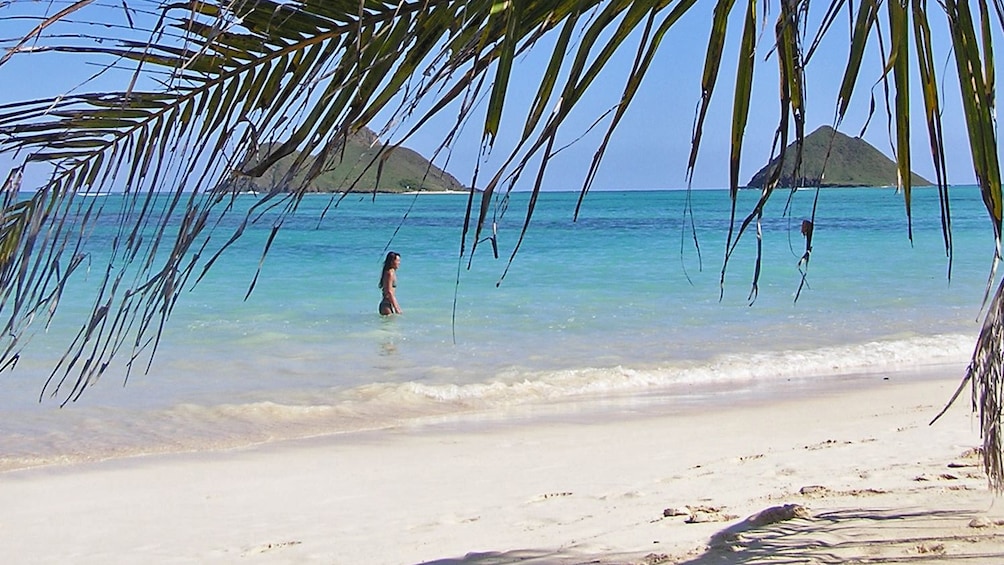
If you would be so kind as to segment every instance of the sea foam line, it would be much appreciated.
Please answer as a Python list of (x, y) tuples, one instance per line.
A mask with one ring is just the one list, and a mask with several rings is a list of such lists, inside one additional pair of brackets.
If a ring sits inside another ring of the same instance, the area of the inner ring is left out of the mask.
[(578, 368), (553, 371), (525, 371), (510, 369), (491, 381), (474, 383), (381, 383), (366, 385), (349, 392), (355, 401), (394, 404), (448, 403), (467, 408), (484, 408), (538, 401), (553, 401), (590, 395), (654, 392), (683, 385), (692, 390), (703, 386), (719, 388), (731, 384), (765, 383), (796, 378), (808, 380), (863, 373), (899, 371), (936, 365), (964, 365), (973, 345), (973, 336), (952, 334), (827, 347), (811, 350), (791, 350), (722, 355), (706, 361), (692, 361), (649, 367), (629, 367), (623, 366)]
[(974, 341), (971, 335), (939, 335), (797, 351), (793, 350), (723, 355), (714, 359), (648, 367), (597, 367), (528, 372), (513, 367), (481, 383), (436, 383), (414, 382), (369, 384), (347, 390), (314, 391), (272, 399), (210, 405), (185, 403), (164, 409), (141, 411), (130, 409), (61, 413), (50, 422), (43, 417), (16, 433), (0, 439), (0, 470), (166, 452), (223, 449), (328, 434), (388, 428), (432, 418), (484, 412), (499, 408), (569, 401), (578, 402), (627, 395), (659, 396), (661, 402), (700, 397), (701, 391), (741, 390), (756, 385), (803, 378), (806, 383), (844, 375), (901, 371), (943, 365), (964, 369)]

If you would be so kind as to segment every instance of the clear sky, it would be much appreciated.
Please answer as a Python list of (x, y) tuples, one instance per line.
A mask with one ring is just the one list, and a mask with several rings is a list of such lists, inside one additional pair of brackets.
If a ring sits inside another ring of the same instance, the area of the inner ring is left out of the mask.
[[(604, 189), (678, 188), (686, 186), (686, 169), (695, 114), (700, 96), (700, 82), (711, 23), (712, 2), (701, 2), (672, 30), (639, 93), (613, 138), (593, 188)], [(730, 24), (730, 37), (711, 104), (692, 185), (699, 188), (727, 186), (732, 105), (737, 49), (745, 7), (738, 2)], [(770, 20), (760, 42), (751, 113), (746, 134), (740, 178), (743, 184), (768, 161), (779, 114), (776, 63), (767, 57), (774, 22)], [(934, 56), (945, 65), (937, 69), (943, 84), (944, 129), (949, 181), (954, 184), (975, 183), (954, 65), (948, 58), (946, 17), (938, 7), (931, 7), (932, 29), (941, 48)], [(808, 65), (806, 134), (833, 122), (837, 93), (846, 63), (848, 27), (845, 17), (839, 19)], [(887, 155), (893, 155), (881, 85), (876, 85), (883, 69), (874, 48), (864, 64), (851, 108), (840, 129), (848, 135), (858, 135), (866, 122), (874, 86), (876, 110), (863, 137)], [(563, 128), (565, 141), (573, 140), (619, 99), (636, 42), (630, 44), (597, 84), (597, 89)], [(604, 124), (551, 162), (544, 186), (552, 189), (579, 188), (604, 128)], [(912, 144), (914, 170), (929, 179), (934, 179), (919, 85), (912, 87), (913, 107)], [(514, 78), (509, 96), (515, 100), (532, 96), (539, 83), (539, 71), (550, 54), (548, 45), (541, 45), (516, 68), (521, 74)], [(456, 144), (449, 170), (461, 178), (467, 165), (476, 161), (480, 133), (474, 123), (461, 143)], [(497, 155), (520, 129), (527, 104), (515, 103), (504, 116), (510, 128), (500, 134)], [(432, 127), (414, 143), (416, 149), (433, 151), (440, 138)]]
[[(700, 82), (714, 2), (700, 2), (671, 32), (630, 110), (615, 134), (593, 189), (679, 188), (686, 186), (686, 168), (694, 117), (700, 93)], [(737, 3), (730, 26), (730, 35), (692, 183), (696, 188), (727, 187), (732, 88), (736, 65), (736, 52), (745, 5)], [(767, 161), (778, 117), (776, 65), (768, 56), (774, 20), (770, 20), (761, 36), (752, 112), (747, 132), (740, 179), (743, 184)], [(954, 184), (974, 183), (964, 122), (961, 117), (954, 66), (948, 58), (945, 17), (936, 4), (929, 9), (937, 42), (941, 47), (935, 57), (946, 64), (937, 70), (943, 83), (945, 140), (949, 180)], [(809, 66), (807, 132), (832, 123), (837, 90), (846, 60), (848, 27), (846, 15), (841, 17)], [(0, 68), (5, 85), (3, 99), (22, 99), (58, 93), (75, 79), (96, 70), (82, 65), (70, 68), (47, 57), (21, 56)], [(483, 170), (498, 164), (522, 127), (529, 98), (535, 93), (550, 47), (545, 40), (516, 65), (509, 93), (510, 104), (494, 152)], [(582, 135), (594, 120), (619, 100), (636, 42), (629, 42), (562, 129), (561, 142), (568, 142)], [(543, 186), (548, 190), (579, 189), (605, 127), (604, 123), (552, 160)], [(481, 106), (454, 147), (446, 169), (467, 184), (479, 156)], [(865, 122), (872, 89), (882, 70), (874, 49), (865, 63), (849, 116), (839, 129), (856, 136)], [(922, 109), (915, 104), (912, 136), (915, 171), (930, 179), (934, 179)], [(877, 108), (864, 138), (888, 155), (892, 155), (881, 86), (875, 88)], [(430, 157), (455, 117), (447, 114), (405, 144)], [(0, 18), (0, 37), (10, 38), (15, 32), (11, 22)], [(913, 99), (920, 100), (919, 88), (913, 87)], [(527, 173), (523, 189), (535, 173)], [(821, 14), (811, 13), (815, 25)]]

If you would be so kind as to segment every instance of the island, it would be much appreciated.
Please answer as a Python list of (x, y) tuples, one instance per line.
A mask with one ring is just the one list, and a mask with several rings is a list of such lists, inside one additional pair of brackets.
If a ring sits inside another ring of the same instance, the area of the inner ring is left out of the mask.
[[(353, 191), (391, 193), (420, 192), (452, 192), (469, 190), (460, 181), (413, 150), (402, 146), (387, 150), (382, 170), (378, 176), (377, 159), (383, 149), (383, 143), (372, 130), (365, 128), (348, 137), (344, 150), (340, 149), (328, 157), (324, 172), (307, 185), (306, 192), (345, 192), (351, 185)], [(282, 158), (258, 177), (238, 176), (231, 182), (232, 190), (239, 192), (271, 192), (275, 190), (287, 192), (302, 183), (302, 172), (288, 179), (288, 171), (299, 154), (295, 152)], [(312, 166), (315, 156), (309, 156), (300, 170), (307, 170)]]
[[(802, 171), (798, 176), (793, 172), (796, 153), (793, 142), (787, 149), (778, 186), (785, 187), (799, 186), (846, 187), (897, 186), (897, 167), (895, 162), (863, 139), (846, 135), (829, 126), (822, 126), (804, 138)], [(779, 159), (775, 158), (755, 174), (747, 184), (747, 188), (762, 188), (769, 175), (779, 164)], [(911, 173), (911, 186), (925, 186), (935, 184), (915, 173)], [(823, 164), (829, 144), (831, 148), (824, 175)]]

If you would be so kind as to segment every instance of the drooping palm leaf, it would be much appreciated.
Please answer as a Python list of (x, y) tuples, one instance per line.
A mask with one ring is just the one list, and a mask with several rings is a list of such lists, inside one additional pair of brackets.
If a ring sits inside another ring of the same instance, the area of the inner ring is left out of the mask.
[(948, 184), (944, 148), (940, 98), (938, 91), (934, 57), (926, 7), (921, 0), (914, 0), (912, 5), (915, 42), (919, 77), (924, 99), (925, 115), (931, 153), (939, 195), (943, 236), (946, 255), (948, 259), (948, 277), (951, 278), (953, 253), (951, 234), (951, 215), (948, 194)]
[[(788, 133), (790, 127), (794, 129), (795, 141), (794, 171), (799, 171), (801, 166), (805, 124), (805, 73), (801, 40), (803, 29), (803, 7), (792, 3), (782, 3), (774, 29), (774, 50), (776, 54), (779, 76), (779, 96), (781, 107), (779, 123), (775, 135), (775, 146), (778, 150), (778, 159), (781, 163), (786, 157)], [(726, 250), (720, 277), (720, 287), (723, 294), (728, 264), (740, 241), (750, 227), (754, 225), (757, 241), (754, 270), (748, 299), (754, 302), (758, 293), (758, 283), (762, 260), (762, 239), (761, 222), (764, 209), (779, 181), (781, 167), (777, 167), (771, 173), (761, 192), (760, 197), (752, 209), (736, 227), (736, 218), (738, 186), (730, 187), (731, 201), (730, 225), (726, 241)], [(732, 151), (735, 156), (741, 153), (746, 116), (736, 113), (733, 117)], [(742, 111), (746, 104), (738, 104), (737, 108)], [(742, 90), (737, 90), (739, 96), (744, 96)]]
[[(1000, 256), (1002, 199), (994, 104), (995, 95), (993, 77), (993, 57), (990, 48), (989, 18), (986, 2), (980, 1), (982, 40), (977, 33), (967, 2), (947, 1), (945, 7), (950, 26), (953, 46), (974, 168), (986, 208), (989, 212), (997, 249), (987, 289), (988, 295)], [(986, 315), (965, 379), (971, 380), (973, 388), (972, 400), (974, 411), (979, 412), (981, 433), (983, 437), (984, 465), (992, 488), (998, 492), (1004, 491), (1004, 453), (1000, 435), (1002, 415), (1002, 380), (1004, 360), (1000, 354), (1001, 306), (1004, 295), (1004, 285), (998, 286)], [(979, 51), (982, 43), (984, 52)]]
[[(127, 66), (135, 76), (128, 90), (83, 94), (12, 104), (0, 110), (0, 149), (21, 155), (26, 162), (51, 164), (55, 174), (42, 194), (66, 206), (54, 223), (67, 229), (21, 235), (9, 230), (8, 247), (17, 247), (19, 256), (44, 258), (31, 243), (40, 235), (56, 256), (76, 236), (67, 223), (81, 219), (70, 212), (77, 192), (120, 190), (130, 195), (129, 218), (112, 252), (112, 261), (125, 268), (108, 269), (98, 291), (93, 316), (54, 371), (45, 392), (72, 401), (99, 377), (121, 345), (129, 343), (131, 360), (148, 346), (152, 352), (181, 289), (193, 273), (204, 273), (242, 232), (244, 224), (216, 250), (207, 248), (214, 210), (248, 176), (259, 175), (280, 159), (297, 152), (290, 176), (304, 168), (308, 154), (317, 157), (291, 195), (273, 193), (256, 205), (249, 218), (279, 201), (287, 211), (294, 210), (303, 189), (329, 159), (337, 159), (343, 140), (388, 105), (406, 82), (424, 73), (445, 84), (467, 65), (474, 66), (457, 84), (476, 78), (501, 56), (509, 60), (524, 38), (536, 38), (572, 11), (588, 9), (594, 2), (526, 3), (518, 14), (507, 8), (491, 16), (492, 3), (349, 3), (339, 7), (324, 2), (280, 3), (263, 1), (229, 3), (193, 2), (148, 9), (144, 32), (106, 46), (104, 39), (81, 32), (71, 44), (39, 31), (54, 26), (59, 18), (37, 16), (43, 22), (32, 32), (34, 53), (82, 54), (111, 60), (110, 66)], [(173, 242), (166, 230), (180, 218), (180, 226)], [(11, 324), (23, 317), (22, 311), (8, 307)], [(420, 85), (417, 92), (427, 96), (435, 84)], [(19, 270), (22, 279), (45, 272)], [(499, 88), (495, 103), (500, 109), (505, 89)], [(98, 205), (87, 217), (108, 213)], [(14, 44), (9, 54), (17, 54), (25, 42)]]
[(891, 68), (895, 85), (895, 154), (898, 173), (898, 187), (903, 193), (908, 225), (908, 236), (912, 242), (911, 176), (912, 177), (910, 142), (910, 120), (909, 33), (907, 4), (906, 0), (891, 0), (887, 2), (890, 33), (890, 55), (887, 67)]
[[(693, 7), (695, 0), (688, 0), (676, 4), (652, 35), (651, 41), (647, 41), (650, 31), (646, 28), (643, 40), (639, 45), (637, 57), (628, 78), (627, 85), (608, 127), (604, 137), (594, 156), (587, 173), (576, 206), (573, 219), (577, 219), (584, 198), (594, 181), (607, 147), (616, 129), (641, 85), (642, 81), (651, 65), (653, 59), (667, 33), (688, 10)], [(655, 16), (657, 8), (653, 7), (651, 17)]]

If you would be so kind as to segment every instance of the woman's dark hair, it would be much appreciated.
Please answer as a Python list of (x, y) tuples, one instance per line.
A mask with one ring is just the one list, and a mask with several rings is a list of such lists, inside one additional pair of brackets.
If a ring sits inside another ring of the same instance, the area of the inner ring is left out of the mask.
[(380, 278), (378, 285), (379, 288), (383, 288), (384, 274), (393, 267), (394, 260), (401, 256), (398, 252), (391, 251), (387, 253), (387, 254), (384, 260)]

